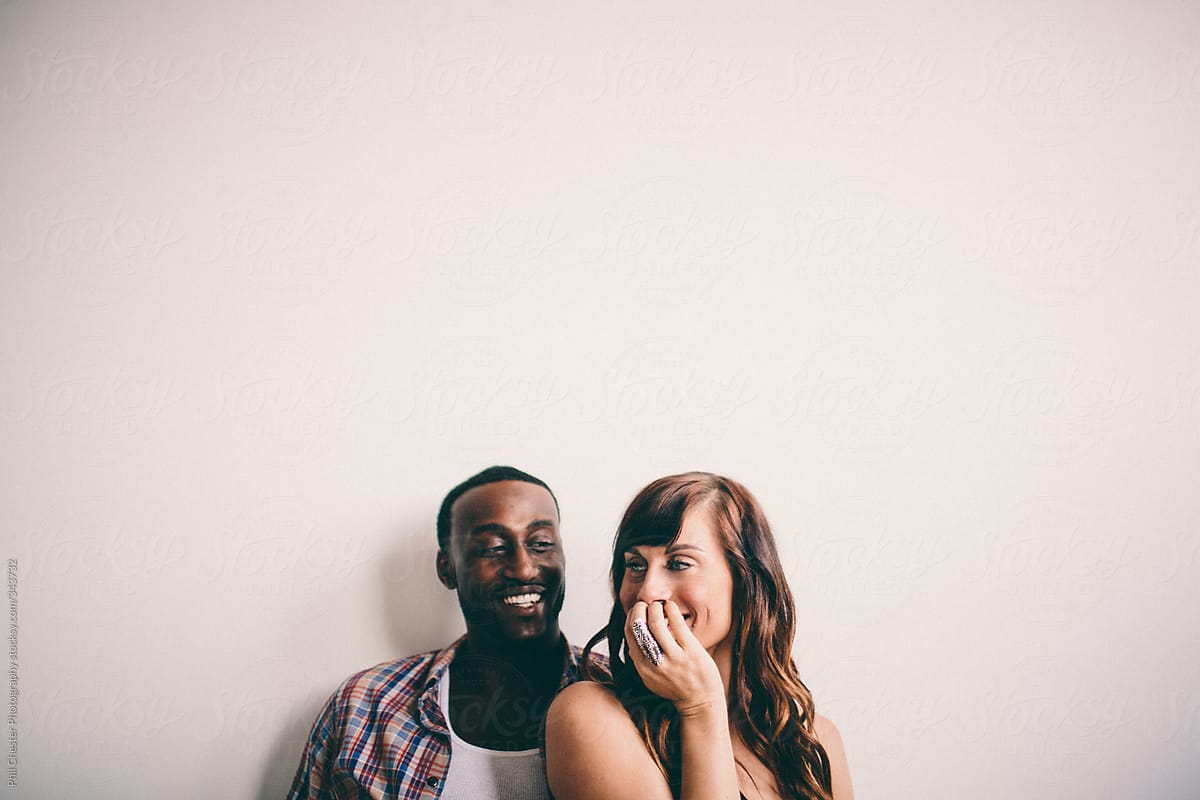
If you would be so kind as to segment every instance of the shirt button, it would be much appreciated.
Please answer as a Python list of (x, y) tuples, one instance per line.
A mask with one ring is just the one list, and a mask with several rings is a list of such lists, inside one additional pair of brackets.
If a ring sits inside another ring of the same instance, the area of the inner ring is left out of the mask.
[(439, 779), (435, 776), (430, 776), (426, 782), (429, 787), (437, 787), (439, 783)]

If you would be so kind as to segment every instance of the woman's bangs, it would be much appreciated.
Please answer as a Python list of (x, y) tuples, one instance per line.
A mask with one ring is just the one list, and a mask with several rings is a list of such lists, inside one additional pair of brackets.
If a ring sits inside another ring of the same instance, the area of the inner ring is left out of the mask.
[(645, 524), (630, 528), (626, 536), (622, 538), (621, 549), (625, 550), (643, 546), (652, 547), (662, 547), (669, 546), (677, 540), (681, 529), (681, 521), (659, 520), (651, 524)]
[(684, 518), (695, 498), (683, 486), (674, 491), (647, 497), (647, 501), (627, 516), (618, 545), (620, 551), (640, 546), (668, 546), (676, 541), (680, 534)]

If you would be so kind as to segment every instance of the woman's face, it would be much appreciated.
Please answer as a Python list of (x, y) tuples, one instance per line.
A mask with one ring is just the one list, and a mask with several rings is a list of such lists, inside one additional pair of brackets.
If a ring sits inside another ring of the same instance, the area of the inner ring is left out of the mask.
[(669, 546), (638, 545), (624, 552), (624, 572), (619, 595), (620, 602), (626, 613), (638, 601), (649, 603), (660, 600), (674, 600), (696, 638), (711, 653), (730, 640), (732, 628), (733, 577), (727, 561), (723, 544), (706, 508), (691, 509), (685, 514), (678, 539)]

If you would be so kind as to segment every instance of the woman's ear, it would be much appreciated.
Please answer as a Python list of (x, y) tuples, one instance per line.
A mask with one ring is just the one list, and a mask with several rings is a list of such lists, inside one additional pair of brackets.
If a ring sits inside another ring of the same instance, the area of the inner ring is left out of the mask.
[(439, 548), (436, 557), (436, 570), (439, 581), (448, 589), (452, 590), (456, 590), (457, 586), (455, 570), (453, 565), (447, 553), (443, 549)]

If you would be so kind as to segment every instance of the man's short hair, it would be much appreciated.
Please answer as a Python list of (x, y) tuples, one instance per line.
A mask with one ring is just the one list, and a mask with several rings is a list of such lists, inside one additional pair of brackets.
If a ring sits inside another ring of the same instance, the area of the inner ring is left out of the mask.
[(473, 488), (492, 483), (504, 481), (520, 481), (534, 484), (545, 488), (550, 494), (560, 515), (557, 499), (547, 483), (536, 477), (514, 467), (508, 466), (491, 466), (465, 480), (450, 490), (442, 502), (437, 519), (437, 533), (439, 548), (445, 549), (450, 539), (451, 527), (451, 510), (454, 503), (461, 495)]

